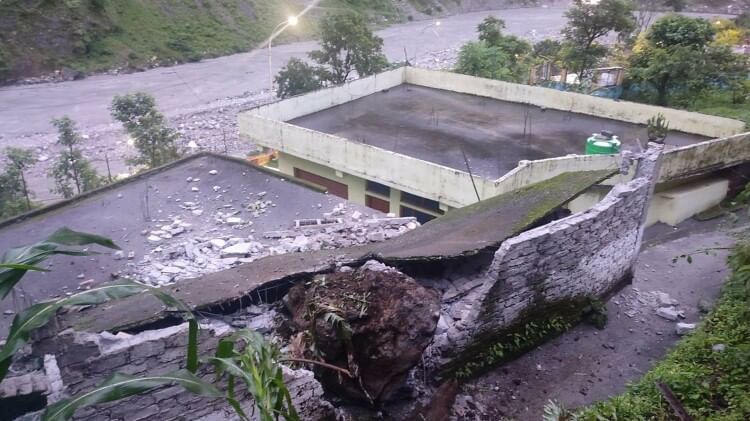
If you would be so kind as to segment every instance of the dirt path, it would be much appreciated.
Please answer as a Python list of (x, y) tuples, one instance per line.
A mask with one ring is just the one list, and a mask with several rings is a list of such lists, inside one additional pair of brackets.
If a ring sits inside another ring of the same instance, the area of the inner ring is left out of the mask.
[(734, 241), (730, 230), (737, 230), (736, 226), (719, 225), (719, 221), (699, 223), (690, 220), (677, 229), (657, 225), (647, 230), (646, 246), (639, 258), (633, 283), (611, 299), (607, 305), (609, 321), (605, 329), (599, 330), (589, 325), (581, 325), (516, 360), (464, 385), (453, 408), (454, 419), (499, 421), (502, 417), (519, 420), (540, 420), (545, 403), (555, 399), (568, 408), (575, 408), (622, 393), (627, 383), (636, 381), (680, 339), (675, 332), (675, 324), (656, 315), (658, 304), (657, 291), (665, 292), (680, 303), (677, 308), (685, 312), (685, 322), (691, 323), (701, 320), (697, 304), (701, 298), (715, 299), (727, 274), (725, 262), (726, 252), (697, 256), (691, 265), (683, 261), (672, 263), (674, 256), (701, 248), (732, 245)]

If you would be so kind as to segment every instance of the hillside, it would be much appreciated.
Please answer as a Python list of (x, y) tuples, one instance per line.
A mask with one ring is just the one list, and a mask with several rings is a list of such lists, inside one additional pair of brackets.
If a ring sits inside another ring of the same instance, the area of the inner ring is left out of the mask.
[[(286, 15), (299, 12), (309, 0), (0, 0), (0, 83), (60, 71), (64, 78), (75, 78), (87, 73), (116, 69), (129, 71), (246, 51), (257, 46)], [(316, 19), (328, 11), (351, 9), (367, 14), (373, 23), (381, 25), (456, 11), (502, 6), (510, 0), (322, 0), (297, 26), (283, 35), (288, 40), (312, 37)]]

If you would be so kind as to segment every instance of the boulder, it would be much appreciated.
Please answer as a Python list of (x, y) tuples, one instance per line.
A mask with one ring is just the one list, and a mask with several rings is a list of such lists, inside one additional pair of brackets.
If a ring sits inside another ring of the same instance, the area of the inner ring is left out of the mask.
[[(384, 270), (372, 270), (365, 267), (349, 272), (340, 272), (319, 276), (311, 282), (298, 284), (290, 290), (284, 301), (292, 315), (296, 328), (309, 332), (314, 341), (315, 348), (326, 362), (348, 370), (356, 375), (352, 380), (332, 370), (316, 367), (317, 374), (326, 390), (373, 403), (385, 402), (401, 387), (411, 368), (418, 364), (437, 327), (440, 306), (438, 293), (420, 285), (413, 279), (394, 269)], [(369, 267), (381, 266), (371, 263)]]

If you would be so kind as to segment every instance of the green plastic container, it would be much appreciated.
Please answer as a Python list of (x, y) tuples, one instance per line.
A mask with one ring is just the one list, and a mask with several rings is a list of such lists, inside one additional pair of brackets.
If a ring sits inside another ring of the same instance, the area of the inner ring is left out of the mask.
[(596, 133), (586, 140), (585, 154), (589, 155), (600, 154), (616, 154), (620, 152), (621, 143), (617, 137), (618, 136)]

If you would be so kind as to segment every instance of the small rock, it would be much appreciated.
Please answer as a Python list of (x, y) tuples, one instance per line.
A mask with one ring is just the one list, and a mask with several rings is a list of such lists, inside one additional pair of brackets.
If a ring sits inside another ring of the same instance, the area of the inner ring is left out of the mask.
[(179, 268), (174, 266), (167, 266), (162, 269), (162, 273), (173, 274), (178, 274), (182, 272), (182, 269)]
[(151, 235), (147, 237), (147, 240), (151, 242), (157, 243), (162, 241), (162, 238), (158, 236), (154, 235)]
[(86, 276), (82, 273), (78, 275), (77, 274), (77, 279), (84, 279), (85, 277)]
[(709, 299), (703, 298), (698, 301), (697, 306), (699, 310), (703, 313), (709, 313), (714, 307), (714, 302)]
[(192, 187), (191, 190), (193, 192), (198, 192), (199, 190), (199, 188), (197, 187)]
[(13, 315), (14, 313), (14, 311), (12, 310), (6, 310), (2, 313), (5, 315)]
[(242, 218), (236, 217), (230, 217), (225, 220), (225, 222), (229, 225), (239, 225), (243, 223), (243, 222)]
[(187, 177), (186, 180), (186, 182), (192, 182), (193, 180), (193, 178), (191, 177)]
[(658, 301), (661, 306), (675, 306), (679, 304), (678, 301), (670, 297), (669, 294), (662, 292), (657, 292)]
[(712, 351), (717, 352), (721, 352), (725, 351), (726, 347), (726, 345), (724, 344), (717, 344), (712, 346)]
[(193, 209), (191, 213), (195, 216), (200, 216), (202, 215), (204, 211), (201, 209), (195, 209), (194, 211)]
[(256, 248), (256, 244), (252, 243), (239, 243), (223, 249), (221, 251), (221, 257), (224, 258), (240, 257), (244, 257), (252, 253), (252, 251)]
[(125, 255), (124, 251), (120, 250), (119, 250), (115, 252), (114, 252), (112, 256), (114, 260), (122, 260), (125, 256)]
[(675, 308), (669, 307), (662, 307), (657, 310), (657, 315), (665, 319), (672, 321), (676, 321), (679, 317), (679, 312), (674, 309)]
[(218, 171), (216, 170), (213, 170), (209, 171), (209, 174), (212, 175), (217, 175), (218, 173)]
[(129, 252), (127, 256), (128, 260), (133, 260), (135, 257), (135, 253), (136, 252), (133, 251)]
[(209, 242), (213, 248), (217, 249), (221, 249), (225, 247), (226, 245), (226, 241), (222, 239), (213, 239), (209, 241)]
[(684, 323), (680, 322), (676, 324), (676, 334), (680, 336), (682, 336), (692, 332), (696, 329), (696, 324), (690, 323)]

